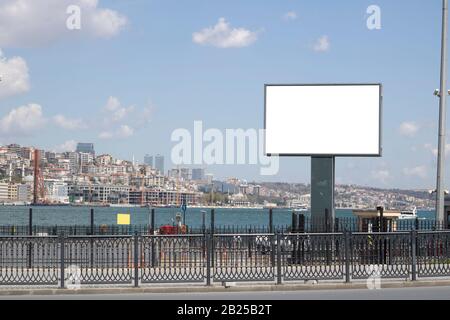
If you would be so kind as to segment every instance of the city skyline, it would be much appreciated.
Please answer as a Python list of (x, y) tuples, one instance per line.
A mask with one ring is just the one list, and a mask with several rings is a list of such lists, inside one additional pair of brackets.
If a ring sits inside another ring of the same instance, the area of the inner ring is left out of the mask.
[[(47, 150), (68, 151), (76, 147), (77, 142), (91, 141), (97, 145), (99, 153), (113, 153), (116, 157), (131, 159), (133, 155), (142, 162), (146, 154), (165, 155), (166, 167), (170, 167), (171, 133), (178, 128), (192, 129), (194, 121), (202, 120), (208, 128), (261, 128), (263, 124), (263, 87), (265, 83), (366, 82), (382, 82), (384, 86), (384, 112), (383, 157), (379, 159), (350, 158), (337, 160), (336, 183), (412, 189), (431, 189), (435, 187), (438, 101), (432, 94), (439, 84), (440, 2), (425, 5), (419, 1), (410, 1), (407, 6), (397, 2), (378, 1), (382, 16), (381, 30), (369, 30), (366, 26), (368, 2), (344, 3), (276, 1), (260, 7), (256, 1), (210, 4), (199, 1), (180, 3), (173, 1), (149, 3), (145, 1), (122, 2), (113, 0), (94, 2), (61, 0), (50, 10), (43, 4), (28, 1), (29, 11), (16, 10), (15, 15), (6, 9), (18, 3), (14, 0), (0, 0), (0, 69), (0, 144), (19, 143), (23, 145), (34, 145)], [(237, 176), (252, 181), (308, 182), (310, 174), (309, 158), (296, 159), (281, 159), (279, 174), (271, 177), (259, 176), (259, 167), (246, 165), (207, 166), (220, 179)], [(66, 28), (66, 7), (70, 4), (80, 5), (85, 15), (81, 30), (71, 31)], [(409, 24), (397, 18), (406, 14), (412, 18)], [(17, 28), (19, 20), (24, 28)]]
[[(77, 151), (58, 153), (15, 144), (0, 147), (0, 205), (17, 205), (21, 206), (29, 204), (58, 206), (63, 205), (120, 206), (143, 207), (148, 205), (158, 207), (179, 207), (183, 202), (190, 206), (197, 206), (211, 205), (215, 207), (238, 208), (305, 208), (311, 206), (311, 185), (304, 183), (291, 184), (287, 183), (256, 182), (232, 177), (225, 180), (217, 180), (203, 168), (195, 168), (179, 167), (168, 170), (167, 174), (154, 166), (116, 158), (108, 154), (96, 155), (93, 143), (81, 143), (77, 145)], [(434, 205), (434, 196), (427, 190), (413, 190), (379, 189), (365, 186), (347, 185), (335, 185), (336, 194), (335, 205), (337, 209), (365, 209), (383, 206), (388, 209), (406, 209), (414, 207), (429, 211)]]

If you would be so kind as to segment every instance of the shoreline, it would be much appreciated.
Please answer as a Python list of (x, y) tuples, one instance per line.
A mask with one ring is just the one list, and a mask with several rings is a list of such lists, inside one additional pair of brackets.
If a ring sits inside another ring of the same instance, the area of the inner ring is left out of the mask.
[[(69, 207), (74, 208), (107, 208), (128, 209), (132, 208), (163, 209), (177, 209), (182, 210), (181, 207), (175, 206), (152, 206), (130, 205), (122, 205), (108, 204), (104, 205), (100, 204), (41, 204), (37, 205), (29, 204), (5, 203), (0, 203), (0, 207), (57, 207), (65, 208)], [(279, 207), (250, 206), (218, 206), (198, 205), (193, 206), (188, 206), (188, 210), (191, 209), (216, 209), (239, 210), (267, 210), (271, 209), (276, 210), (298, 210), (298, 208), (284, 207), (279, 206)], [(369, 207), (365, 208), (343, 208), (339, 207), (334, 210), (367, 210), (374, 209)], [(435, 210), (434, 208), (419, 208), (416, 210), (423, 212), (431, 212)], [(310, 208), (305, 212), (310, 213)], [(395, 210), (402, 210), (400, 209), (392, 209)]]

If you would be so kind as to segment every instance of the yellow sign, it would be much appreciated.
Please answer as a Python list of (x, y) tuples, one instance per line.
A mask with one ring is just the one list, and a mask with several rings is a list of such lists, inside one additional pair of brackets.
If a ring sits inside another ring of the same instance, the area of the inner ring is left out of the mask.
[(130, 214), (117, 214), (117, 224), (120, 225), (130, 225), (131, 223), (131, 218)]

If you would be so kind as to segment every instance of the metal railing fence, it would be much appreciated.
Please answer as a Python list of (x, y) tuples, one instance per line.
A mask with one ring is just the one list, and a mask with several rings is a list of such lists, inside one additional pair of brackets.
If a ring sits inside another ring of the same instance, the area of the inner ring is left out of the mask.
[(450, 276), (450, 231), (421, 232), (413, 231), (389, 233), (290, 233), (234, 234), (161, 235), (85, 236), (0, 236), (0, 286), (34, 286), (41, 285), (68, 288), (78, 285), (111, 285), (116, 284), (137, 286), (155, 283), (198, 283), (208, 285), (215, 283), (246, 281), (271, 282), (279, 284), (295, 281), (321, 280), (352, 281), (377, 277), (416, 280), (421, 278)]

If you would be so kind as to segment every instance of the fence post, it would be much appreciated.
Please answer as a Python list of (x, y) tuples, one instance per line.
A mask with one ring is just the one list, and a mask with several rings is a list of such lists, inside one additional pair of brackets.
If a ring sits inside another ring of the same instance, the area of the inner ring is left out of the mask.
[(139, 239), (138, 232), (135, 232), (134, 239), (134, 287), (139, 287)]
[(282, 234), (278, 233), (276, 235), (277, 246), (276, 244), (277, 258), (277, 285), (282, 285), (282, 265), (281, 242), (281, 235)]
[(298, 219), (297, 215), (295, 211), (293, 211), (292, 214), (292, 227), (291, 229), (292, 233), (296, 233), (298, 229)]
[(351, 282), (350, 269), (351, 265), (350, 261), (351, 257), (350, 253), (351, 239), (351, 232), (350, 232), (346, 230), (344, 232), (344, 241), (345, 261), (345, 281), (346, 283), (350, 283)]
[(93, 236), (94, 234), (94, 210), (92, 207), (90, 210), (90, 235)]
[(150, 228), (151, 246), (151, 267), (155, 267), (155, 244), (155, 237), (154, 239), (155, 231), (155, 210), (153, 207), (151, 210), (151, 224)]
[(211, 231), (212, 236), (215, 232), (215, 210), (213, 209), (211, 209), (211, 215), (210, 219), (211, 227), (210, 225)]
[(208, 234), (205, 235), (206, 239), (206, 282), (207, 286), (211, 286), (211, 249), (212, 251), (211, 240), (212, 236), (211, 236)]
[(29, 210), (29, 224), (28, 235), (31, 236), (33, 235), (33, 210), (31, 207)]
[(155, 210), (153, 207), (151, 210), (151, 235), (154, 235), (155, 229)]
[[(28, 236), (30, 236), (30, 238), (33, 234), (33, 210), (31, 207), (29, 210), (29, 217)], [(32, 267), (32, 241), (30, 241), (27, 249), (28, 256), (27, 258), (28, 262), (27, 264), (29, 269), (33, 268)]]
[(211, 211), (211, 219), (210, 242), (209, 246), (210, 244), (209, 250), (212, 251), (210, 257), (210, 264), (213, 268), (214, 266), (215, 259), (214, 254), (214, 243), (215, 225), (215, 211), (213, 208)]
[(249, 235), (247, 239), (248, 243), (247, 242), (248, 250), (248, 257), (251, 258), (252, 258), (252, 240), (253, 238), (251, 237), (252, 231), (251, 227), (250, 229), (249, 227), (248, 232)]
[(412, 231), (411, 232), (411, 263), (412, 263), (411, 267), (412, 277), (412, 281), (416, 281), (417, 279), (417, 232), (418, 231), (414, 230)]
[(271, 233), (272, 235), (273, 231), (273, 210), (271, 207), (269, 210), (269, 233)]
[(60, 287), (61, 289), (65, 289), (65, 243), (64, 234), (60, 234), (59, 236), (60, 248)]
[(305, 233), (305, 215), (301, 214), (298, 217), (298, 232), (301, 233)]

